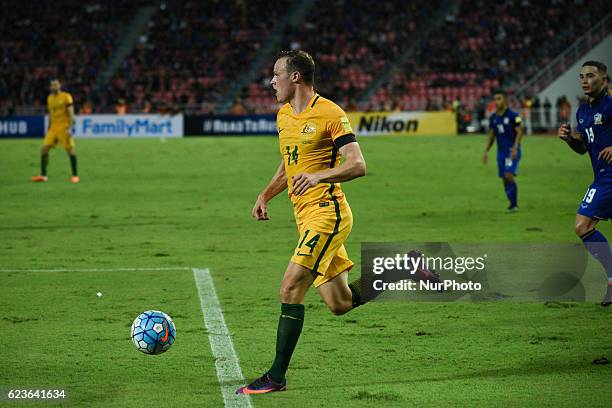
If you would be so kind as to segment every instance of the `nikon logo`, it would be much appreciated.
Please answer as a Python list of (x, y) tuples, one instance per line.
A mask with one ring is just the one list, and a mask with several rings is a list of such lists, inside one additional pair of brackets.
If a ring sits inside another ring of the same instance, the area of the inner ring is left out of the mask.
[(410, 119), (412, 120), (389, 120), (387, 116), (378, 115), (376, 116), (361, 116), (359, 124), (359, 131), (374, 132), (387, 132), (389, 133), (394, 132), (398, 133), (403, 132), (417, 131), (418, 127), (418, 120)]

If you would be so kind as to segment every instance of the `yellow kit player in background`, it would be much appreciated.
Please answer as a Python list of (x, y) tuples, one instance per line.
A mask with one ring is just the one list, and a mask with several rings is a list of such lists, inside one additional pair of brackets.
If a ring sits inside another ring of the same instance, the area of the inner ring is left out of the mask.
[(275, 359), (269, 371), (249, 385), (238, 389), (237, 393), (258, 394), (284, 390), (286, 386), (285, 374), (302, 329), (304, 314), (304, 299), (307, 291), (313, 284), (333, 314), (341, 315), (362, 304), (360, 282), (348, 284), (348, 272), (353, 265), (343, 245), (353, 227), (351, 210), (339, 183), (366, 175), (366, 164), (345, 113), (338, 105), (314, 92), (314, 61), (308, 53), (298, 50), (282, 52), (275, 64), (271, 84), (275, 91), (278, 102), (284, 103), (277, 116), (281, 161), (275, 174), (257, 199), (251, 215), (258, 220), (268, 220), (267, 202), (286, 189), (293, 204), (299, 236), (297, 244), (283, 278), (280, 289), (281, 311), (277, 333)]
[(47, 106), (49, 113), (49, 118), (50, 122), (48, 130), (45, 136), (41, 152), (41, 175), (32, 177), (32, 181), (39, 182), (44, 182), (48, 180), (46, 171), (49, 157), (49, 150), (58, 144), (67, 151), (70, 161), (72, 173), (71, 182), (78, 183), (80, 180), (77, 174), (77, 161), (74, 149), (75, 144), (72, 135), (72, 126), (74, 115), (73, 98), (69, 93), (61, 91), (61, 84), (59, 80), (55, 79), (50, 81), (50, 94), (47, 99)]

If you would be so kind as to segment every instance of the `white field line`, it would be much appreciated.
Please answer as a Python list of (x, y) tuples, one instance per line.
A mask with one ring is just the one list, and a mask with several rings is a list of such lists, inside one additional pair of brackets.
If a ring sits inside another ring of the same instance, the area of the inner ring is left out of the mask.
[(0, 268), (0, 273), (21, 272), (133, 272), (193, 270), (195, 281), (198, 292), (205, 325), (207, 329), (209, 340), (215, 361), (216, 370), (224, 401), (226, 407), (253, 407), (249, 395), (235, 394), (235, 389), (240, 385), (244, 385), (244, 379), (232, 341), (221, 310), (212, 278), (208, 269), (202, 269), (176, 266), (178, 267), (102, 268), (62, 268), (36, 269)]
[(232, 340), (225, 322), (215, 289), (213, 280), (208, 269), (201, 269), (193, 268), (194, 276), (199, 295), (205, 325), (207, 330), (212, 353), (214, 357), (218, 381), (220, 385), (225, 407), (252, 407), (250, 396), (242, 394), (235, 394), (236, 387), (244, 385), (244, 379), (233, 344)]
[(143, 267), (139, 268), (71, 268), (49, 269), (28, 269), (10, 268), (4, 269), (0, 268), (0, 273), (5, 272), (118, 272), (122, 271), (129, 272), (137, 272), (160, 271), (190, 270), (190, 267)]

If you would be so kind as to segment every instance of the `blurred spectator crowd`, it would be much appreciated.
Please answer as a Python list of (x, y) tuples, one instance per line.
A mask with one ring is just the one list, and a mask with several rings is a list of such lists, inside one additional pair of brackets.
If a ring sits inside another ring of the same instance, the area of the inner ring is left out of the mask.
[(108, 0), (89, 4), (75, 0), (59, 0), (52, 2), (5, 0), (2, 4), (2, 13), (0, 17), (0, 112), (18, 112), (39, 111), (45, 107), (49, 78), (59, 78), (68, 86), (76, 101), (82, 104), (90, 98), (97, 77), (101, 69), (106, 66), (120, 35), (128, 24), (139, 2), (132, 0)]
[[(521, 83), (541, 69), (590, 27), (606, 9), (607, 2), (602, 0), (587, 1), (581, 0), (557, 0), (541, 1), (525, 0), (493, 2), (482, 0), (462, 0), (458, 15), (447, 15), (444, 29), (436, 31), (418, 45), (418, 53), (407, 61), (391, 83), (380, 89), (370, 102), (376, 109), (392, 101), (402, 109), (445, 109), (456, 100), (471, 109), (484, 97), (488, 97), (496, 88)], [(574, 18), (579, 11), (581, 18)]]
[[(464, 123), (479, 123), (486, 114), (489, 97), (496, 88), (521, 83), (561, 52), (608, 8), (605, 0), (571, 0), (509, 0), (493, 3), (482, 0), (462, 0), (456, 13), (447, 12), (442, 29), (425, 36), (420, 34), (443, 4), (443, 0), (428, 0), (372, 2), (367, 0), (314, 0), (303, 19), (280, 34), (280, 49), (304, 49), (312, 53), (317, 63), (316, 91), (336, 101), (347, 110), (456, 110)], [(49, 78), (58, 77), (73, 95), (79, 112), (159, 112), (218, 113), (230, 84), (242, 75), (270, 37), (276, 23), (287, 15), (291, 2), (230, 0), (220, 1), (171, 0), (155, 4), (155, 11), (146, 29), (105, 87), (96, 90), (96, 80), (116, 49), (139, 7), (153, 3), (142, 0), (101, 0), (90, 2), (67, 0), (46, 2), (6, 0), (0, 20), (0, 114), (39, 112), (44, 109)], [(269, 84), (272, 60), (256, 78), (240, 92), (231, 109), (235, 113), (274, 112), (277, 107)], [(537, 100), (513, 101), (519, 108), (537, 111), (531, 119), (540, 126), (555, 125), (571, 108), (570, 100), (560, 101)], [(392, 79), (364, 102), (362, 97), (377, 77), (395, 64), (400, 64)], [(410, 58), (401, 58), (410, 50)]]
[[(320, 94), (328, 96), (345, 108), (351, 110), (357, 109), (357, 100), (377, 75), (385, 71), (410, 46), (413, 39), (428, 21), (429, 18), (441, 4), (440, 0), (418, 0), (409, 2), (398, 0), (375, 2), (367, 0), (316, 0), (312, 9), (317, 11), (297, 25), (287, 27), (281, 41), (281, 49), (304, 49), (312, 54), (317, 64), (316, 87)], [(246, 110), (255, 112), (269, 111), (275, 107), (274, 100), (270, 92), (269, 83), (271, 67), (265, 67), (259, 78), (248, 86), (240, 96)]]
[(125, 99), (131, 110), (150, 111), (152, 107), (201, 113), (213, 112), (224, 96), (226, 89), (248, 66), (269, 35), (275, 21), (280, 18), (287, 5), (279, 1), (178, 1), (166, 1), (155, 13), (145, 34), (141, 37), (134, 50), (112, 79), (109, 88), (104, 92), (102, 103), (107, 106), (119, 98)]

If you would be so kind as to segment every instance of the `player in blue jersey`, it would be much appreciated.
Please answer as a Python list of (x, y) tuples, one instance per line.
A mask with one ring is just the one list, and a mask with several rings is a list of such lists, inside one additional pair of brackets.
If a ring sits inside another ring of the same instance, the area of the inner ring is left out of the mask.
[(586, 102), (581, 104), (576, 114), (577, 123), (576, 132), (572, 132), (570, 124), (563, 124), (558, 131), (558, 135), (576, 152), (580, 154), (589, 153), (594, 175), (594, 181), (588, 188), (578, 209), (575, 221), (575, 232), (581, 239), (588, 250), (602, 265), (607, 273), (608, 283), (606, 294), (601, 304), (608, 307), (612, 302), (612, 251), (608, 242), (604, 235), (595, 228), (599, 221), (612, 218), (612, 97), (607, 92), (605, 78), (607, 74), (607, 66), (599, 61), (587, 61), (582, 66), (580, 73), (580, 84), (587, 98)]
[(510, 212), (518, 211), (518, 190), (515, 178), (517, 175), (518, 164), (521, 158), (521, 140), (523, 135), (521, 125), (522, 121), (519, 115), (509, 108), (506, 91), (499, 90), (494, 93), (494, 99), (496, 106), (496, 111), (491, 116), (489, 120), (489, 126), (488, 139), (483, 158), (483, 163), (488, 164), (488, 153), (496, 139), (498, 148), (497, 154), (498, 176), (502, 179), (506, 195), (510, 203), (508, 210)]

